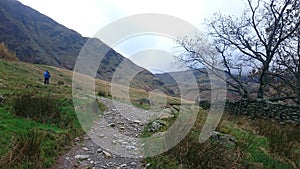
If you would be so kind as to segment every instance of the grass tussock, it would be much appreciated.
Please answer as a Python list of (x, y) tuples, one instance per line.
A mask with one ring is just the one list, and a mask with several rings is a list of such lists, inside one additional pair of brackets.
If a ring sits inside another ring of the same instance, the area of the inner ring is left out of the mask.
[(9, 169), (10, 168), (16, 168), (21, 167), (17, 165), (22, 163), (22, 167), (33, 168), (43, 168), (43, 154), (41, 146), (44, 138), (43, 134), (34, 130), (30, 130), (30, 131), (22, 133), (17, 133), (14, 137), (11, 145), (12, 149), (0, 159), (0, 164), (1, 168)]
[(149, 168), (177, 168), (192, 169), (215, 168), (239, 168), (240, 166), (241, 155), (239, 150), (234, 148), (230, 148), (226, 147), (220, 143), (209, 140), (204, 143), (200, 143), (194, 138), (190, 136), (184, 139), (181, 143), (167, 152), (161, 155), (146, 159), (150, 164)]
[(111, 95), (109, 91), (99, 90), (98, 93), (99, 96), (106, 97), (111, 97)]
[(259, 120), (253, 124), (256, 128), (257, 131), (259, 135), (262, 135), (266, 137), (268, 141), (269, 145), (269, 152), (278, 158), (279, 158), (283, 161), (287, 161), (293, 165), (294, 166), (298, 166), (296, 167), (300, 168), (300, 152), (298, 151), (297, 150), (299, 145), (300, 135), (300, 130), (299, 126), (287, 125), (284, 126), (264, 120)]
[(68, 126), (71, 122), (67, 115), (60, 112), (59, 109), (60, 106), (57, 99), (49, 96), (35, 96), (34, 94), (30, 93), (26, 93), (20, 95), (13, 99), (13, 106), (14, 112), (17, 116), (34, 120), (44, 124), (55, 124), (59, 126), (59, 127), (63, 127)]

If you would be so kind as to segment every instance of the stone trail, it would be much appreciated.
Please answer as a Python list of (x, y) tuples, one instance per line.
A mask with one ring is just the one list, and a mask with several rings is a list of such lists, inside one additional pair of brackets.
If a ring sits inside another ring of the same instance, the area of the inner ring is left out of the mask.
[(95, 119), (95, 123), (91, 130), (89, 130), (84, 138), (76, 138), (76, 145), (68, 152), (59, 158), (56, 165), (51, 168), (56, 169), (91, 168), (89, 169), (143, 169), (147, 164), (142, 164), (142, 156), (140, 152), (142, 148), (138, 141), (138, 139), (145, 125), (153, 116), (157, 117), (158, 113), (137, 108), (131, 105), (113, 101), (105, 98), (98, 98), (99, 101), (105, 104), (109, 109), (99, 116), (99, 119)]

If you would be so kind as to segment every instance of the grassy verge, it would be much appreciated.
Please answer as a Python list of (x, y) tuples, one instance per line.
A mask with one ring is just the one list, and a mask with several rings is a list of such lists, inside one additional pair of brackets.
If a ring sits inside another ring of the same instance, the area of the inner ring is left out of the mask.
[[(291, 169), (300, 167), (299, 162), (300, 157), (299, 154), (300, 150), (299, 143), (299, 126), (281, 126), (278, 124), (263, 120), (255, 121), (244, 118), (238, 118), (226, 115), (223, 117), (221, 122), (217, 129), (220, 132), (234, 136), (236, 139), (234, 146), (225, 146), (213, 140), (209, 140), (204, 143), (199, 143), (198, 141), (199, 133), (204, 123), (207, 113), (200, 110), (198, 118), (193, 128), (186, 138), (170, 150), (154, 157), (150, 157), (144, 160), (145, 165), (152, 169), (159, 168), (174, 168), (178, 169), (203, 168), (244, 168), (283, 169)], [(148, 136), (154, 134), (148, 131), (144, 131), (144, 136)]]
[[(72, 106), (71, 101), (67, 100), (58, 100), (58, 112), (61, 114), (60, 118), (48, 116), (46, 121), (44, 118), (37, 119), (31, 115), (25, 118), (21, 115), (15, 112), (15, 110), (8, 106), (0, 106), (0, 146), (4, 147), (0, 149), (0, 164), (1, 168), (43, 168), (50, 167), (55, 161), (58, 156), (65, 150), (71, 147), (73, 139), (83, 134), (83, 132), (79, 123), (76, 118), (75, 112)], [(40, 117), (40, 113), (36, 116)]]

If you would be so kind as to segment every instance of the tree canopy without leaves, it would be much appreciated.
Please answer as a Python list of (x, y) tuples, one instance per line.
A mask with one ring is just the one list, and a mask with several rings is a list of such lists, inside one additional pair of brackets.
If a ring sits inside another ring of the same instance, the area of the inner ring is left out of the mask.
[[(177, 42), (184, 48), (186, 52), (178, 56), (179, 61), (187, 64), (195, 69), (200, 64), (209, 69), (214, 66), (204, 61), (209, 57), (212, 60), (217, 57), (222, 63), (227, 76), (226, 82), (234, 91), (239, 93), (243, 98), (248, 98), (250, 93), (256, 92), (257, 96), (255, 97), (263, 99), (266, 95), (266, 89), (271, 83), (270, 78), (275, 65), (281, 62), (282, 65), (291, 65), (286, 58), (293, 58), (293, 60), (298, 66), (299, 57), (295, 57), (294, 54), (297, 53), (293, 47), (288, 50), (291, 54), (287, 55), (287, 44), (292, 40), (299, 43), (299, 37), (300, 17), (299, 13), (300, 7), (300, 0), (246, 0), (248, 6), (240, 17), (225, 16), (219, 13), (215, 14), (211, 19), (207, 21), (209, 39), (212, 39), (212, 46), (208, 46), (201, 36), (189, 38), (179, 38)], [(257, 80), (258, 87), (249, 84), (250, 78), (243, 78), (246, 74), (251, 75), (253, 81)]]

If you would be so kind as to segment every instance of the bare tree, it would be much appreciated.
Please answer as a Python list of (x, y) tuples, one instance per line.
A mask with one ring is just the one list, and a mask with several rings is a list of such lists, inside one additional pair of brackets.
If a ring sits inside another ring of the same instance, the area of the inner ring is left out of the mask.
[[(225, 67), (225, 71), (231, 79), (228, 84), (235, 89), (245, 97), (249, 94), (248, 83), (238, 76), (243, 72), (252, 70), (258, 70), (257, 79), (259, 83), (257, 91), (257, 98), (264, 98), (266, 87), (270, 84), (268, 80), (272, 63), (277, 60), (279, 49), (283, 43), (293, 36), (299, 27), (300, 23), (300, 15), (293, 15), (293, 22), (291, 22), (291, 14), (295, 14), (299, 9), (300, 0), (259, 0), (255, 1), (247, 0), (247, 8), (239, 18), (234, 18), (230, 16), (224, 16), (220, 14), (216, 14), (208, 21), (209, 31), (209, 35), (213, 40), (213, 44)], [(188, 60), (192, 57), (179, 57), (181, 61), (195, 65), (196, 58), (199, 57), (198, 61), (203, 61), (203, 57), (208, 57), (203, 53), (199, 53), (196, 49), (199, 37), (197, 37), (192, 41), (188, 41), (184, 39), (179, 40), (179, 44), (185, 48), (188, 53), (195, 58)], [(206, 67), (206, 63), (200, 62), (204, 64)]]
[[(199, 35), (193, 38), (186, 37), (182, 37), (177, 40), (177, 42), (180, 46), (184, 48), (185, 52), (184, 52), (177, 56), (177, 60), (187, 66), (193, 70), (197, 70), (202, 73), (207, 75), (210, 73), (215, 75), (221, 80), (225, 81), (228, 86), (228, 90), (232, 92), (237, 93), (244, 98), (248, 98), (249, 94), (247, 86), (247, 81), (242, 80), (242, 72), (243, 74), (242, 62), (238, 61), (241, 64), (234, 65), (232, 60), (225, 57), (225, 54), (220, 51), (218, 51), (213, 47), (203, 35)], [(224, 72), (226, 76), (222, 76), (220, 72)], [(207, 88), (201, 90), (207, 91)], [(203, 65), (205, 68), (204, 70)]]
[(280, 88), (276, 88), (277, 92), (281, 94), (281, 97), (276, 98), (281, 100), (286, 99), (291, 99), (297, 103), (300, 104), (300, 53), (300, 26), (297, 31), (290, 37), (280, 45), (280, 47), (278, 51), (278, 55), (276, 58), (275, 62), (273, 64), (271, 74), (274, 78), (274, 79), (278, 79), (282, 84)]

